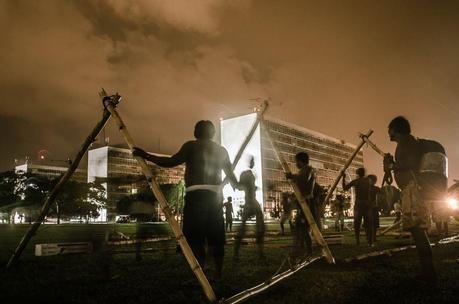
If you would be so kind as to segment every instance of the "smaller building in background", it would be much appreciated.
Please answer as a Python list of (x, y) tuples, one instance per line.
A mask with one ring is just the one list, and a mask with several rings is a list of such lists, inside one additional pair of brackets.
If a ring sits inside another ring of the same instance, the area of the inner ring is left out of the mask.
[[(26, 162), (25, 164), (15, 166), (15, 173), (29, 173), (50, 178), (57, 178), (67, 172), (68, 168), (66, 167), (38, 164), (30, 163)], [(84, 169), (78, 169), (73, 173), (72, 179), (81, 182), (87, 182), (87, 171)]]

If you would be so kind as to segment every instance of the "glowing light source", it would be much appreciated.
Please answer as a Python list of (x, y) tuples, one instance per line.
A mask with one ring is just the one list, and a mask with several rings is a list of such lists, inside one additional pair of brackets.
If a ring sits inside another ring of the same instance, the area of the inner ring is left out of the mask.
[(448, 198), (447, 201), (448, 204), (451, 209), (455, 210), (459, 209), (459, 203), (457, 199), (453, 198)]

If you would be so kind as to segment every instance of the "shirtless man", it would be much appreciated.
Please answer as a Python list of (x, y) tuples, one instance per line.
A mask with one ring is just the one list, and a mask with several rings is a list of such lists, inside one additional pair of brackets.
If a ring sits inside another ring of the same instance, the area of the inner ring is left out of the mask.
[(354, 180), (347, 184), (345, 180), (345, 176), (343, 173), (342, 183), (342, 187), (345, 192), (354, 186), (356, 193), (356, 198), (354, 206), (354, 231), (356, 243), (358, 246), (360, 243), (360, 231), (363, 217), (365, 225), (365, 232), (367, 241), (369, 246), (372, 247), (373, 245), (373, 230), (372, 209), (370, 203), (370, 183), (369, 179), (365, 175), (365, 168), (358, 168), (356, 171), (358, 178)]
[[(297, 185), (307, 204), (312, 214), (316, 214), (314, 200), (313, 192), (316, 181), (316, 174), (314, 169), (309, 164), (309, 155), (304, 152), (300, 152), (295, 155), (296, 166), (300, 171), (296, 174), (292, 174), (290, 173), (286, 174), (286, 178), (291, 180)], [(294, 241), (295, 243), (294, 256), (299, 256), (303, 255), (305, 250), (307, 255), (312, 255), (312, 239), (310, 235), (310, 227), (303, 212), (299, 202), (295, 200), (298, 212), (295, 218), (295, 236)]]
[(265, 229), (263, 214), (260, 205), (256, 199), (256, 192), (255, 177), (252, 171), (254, 164), (254, 159), (252, 156), (248, 164), (250, 169), (241, 173), (238, 187), (245, 192), (245, 202), (242, 214), (242, 221), (235, 239), (234, 254), (234, 260), (238, 262), (239, 256), (239, 252), (241, 241), (245, 234), (246, 228), (246, 221), (255, 215), (256, 219), (256, 240), (260, 258), (263, 258), (263, 244)]
[(187, 141), (177, 153), (170, 157), (161, 157), (148, 153), (141, 149), (135, 147), (132, 155), (141, 157), (162, 167), (173, 167), (186, 163), (185, 176), (186, 193), (185, 200), (183, 226), (183, 232), (195, 256), (202, 267), (204, 267), (206, 254), (205, 245), (206, 240), (214, 257), (216, 272), (215, 277), (220, 279), (223, 263), (225, 236), (225, 230), (222, 206), (223, 201), (222, 190), (222, 179), (221, 172), (224, 171), (233, 187), (237, 187), (237, 181), (233, 172), (227, 150), (212, 140), (215, 134), (213, 122), (201, 120), (195, 125), (194, 134), (196, 140)]

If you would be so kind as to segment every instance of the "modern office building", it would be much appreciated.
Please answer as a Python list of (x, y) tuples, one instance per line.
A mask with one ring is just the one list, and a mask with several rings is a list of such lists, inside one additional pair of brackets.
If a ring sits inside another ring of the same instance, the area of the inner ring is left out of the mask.
[[(108, 209), (101, 212), (101, 221), (110, 220), (114, 219), (116, 213), (116, 203), (123, 197), (136, 193), (140, 186), (145, 185), (145, 180), (142, 172), (135, 159), (133, 158), (129, 149), (110, 146), (105, 146), (88, 151), (88, 168), (87, 181), (91, 182), (98, 178), (102, 180), (107, 191), (107, 197), (109, 202)], [(183, 179), (184, 171), (184, 165), (172, 168), (162, 168), (152, 164), (150, 165), (159, 184), (176, 184)]]
[[(256, 159), (253, 171), (256, 177), (257, 199), (262, 205), (267, 218), (277, 202), (280, 203), (281, 193), (287, 191), (293, 191), (285, 176), (280, 163), (277, 158), (272, 147), (266, 137), (264, 127), (270, 132), (272, 138), (277, 144), (283, 157), (288, 163), (293, 173), (297, 171), (294, 158), (296, 153), (303, 151), (309, 153), (311, 166), (315, 168), (317, 175), (317, 182), (322, 186), (326, 187), (331, 185), (346, 161), (352, 154), (356, 146), (324, 134), (279, 120), (266, 117), (263, 127), (258, 126), (243, 155), (235, 170), (236, 177), (244, 170), (248, 169), (248, 159), (250, 155)], [(221, 143), (227, 149), (231, 159), (233, 159), (256, 119), (256, 112), (245, 115), (221, 120)], [(224, 189), (224, 197), (232, 196), (235, 203), (235, 213), (244, 202), (243, 192), (234, 190), (228, 184)], [(363, 165), (363, 154), (361, 150), (352, 163), (348, 171), (350, 178), (355, 178), (355, 170)]]

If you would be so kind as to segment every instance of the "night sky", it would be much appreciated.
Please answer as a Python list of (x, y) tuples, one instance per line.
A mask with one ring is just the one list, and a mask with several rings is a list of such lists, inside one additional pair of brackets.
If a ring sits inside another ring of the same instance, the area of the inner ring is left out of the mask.
[[(175, 152), (183, 141), (192, 138), (193, 124), (200, 119), (210, 119), (217, 123), (219, 118), (249, 113), (256, 104), (252, 98), (270, 98), (272, 106), (268, 115), (356, 144), (358, 132), (375, 131), (373, 139), (384, 151), (393, 152), (395, 145), (388, 140), (387, 123), (395, 116), (401, 114), (410, 119), (414, 136), (436, 139), (445, 145), (450, 161), (450, 178), (459, 178), (459, 35), (459, 1), (258, 1), (178, 0), (156, 1), (149, 0), (37, 1), (0, 0), (0, 128), (0, 170), (12, 169), (14, 158), (22, 158), (26, 155), (35, 160), (38, 150), (48, 149), (50, 159), (64, 159), (75, 154), (86, 136), (101, 116), (101, 103), (97, 94), (102, 86), (111, 92), (117, 91), (125, 97), (119, 109), (137, 143), (150, 151)], [(365, 148), (365, 160), (370, 172), (381, 174), (381, 158), (375, 153)], [(111, 144), (120, 143), (121, 139), (113, 126), (105, 130)]]

